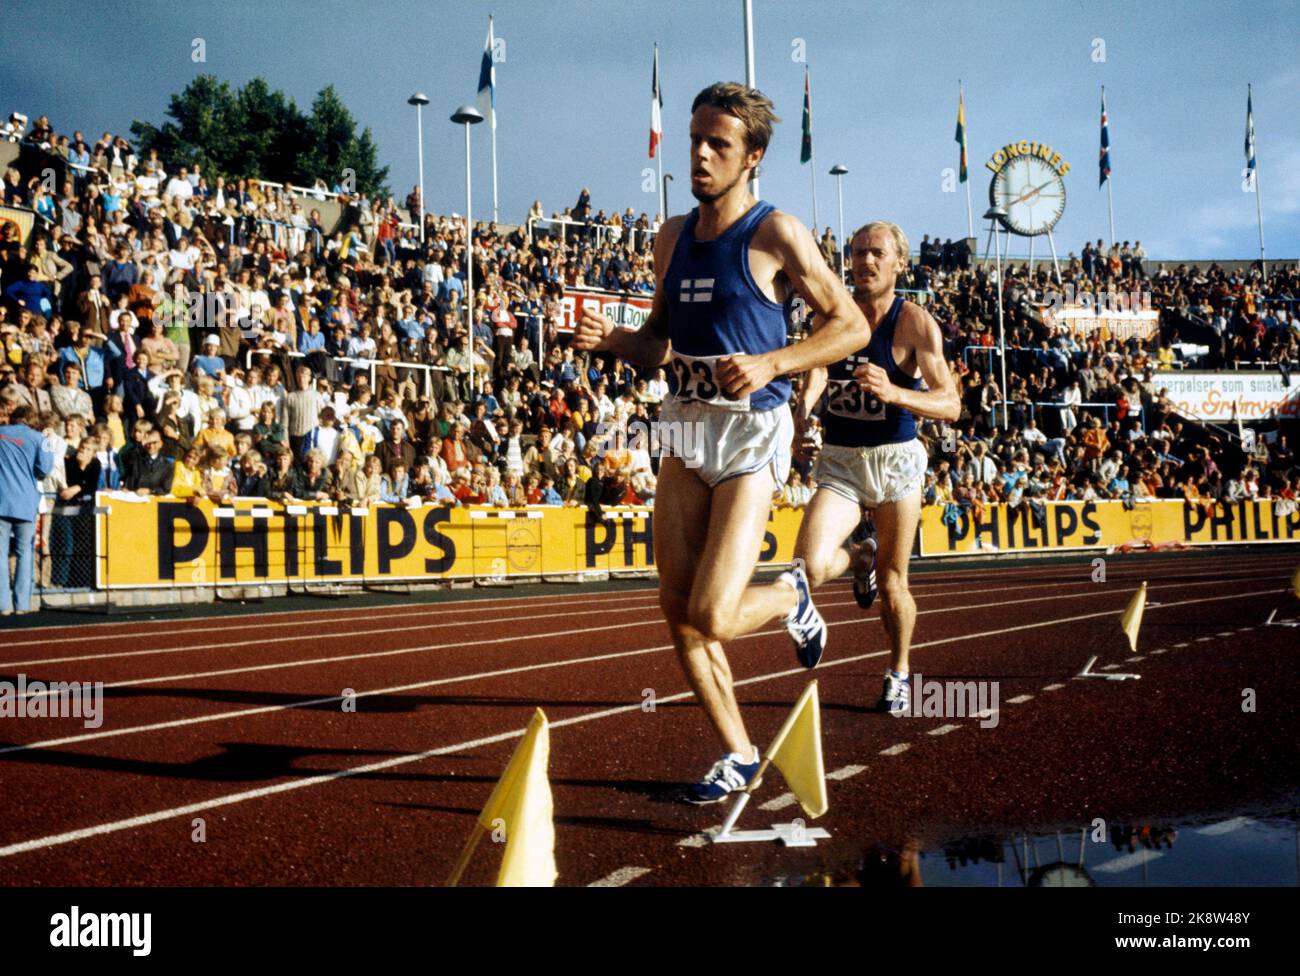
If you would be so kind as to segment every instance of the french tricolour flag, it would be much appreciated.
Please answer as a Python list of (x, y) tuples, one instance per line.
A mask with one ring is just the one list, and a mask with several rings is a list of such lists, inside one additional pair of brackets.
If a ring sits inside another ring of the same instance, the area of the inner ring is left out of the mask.
[(651, 122), (649, 140), (649, 158), (654, 158), (662, 141), (662, 122), (661, 118), (662, 98), (659, 84), (657, 47), (656, 43), (654, 50), (654, 57), (652, 79), (652, 93)]

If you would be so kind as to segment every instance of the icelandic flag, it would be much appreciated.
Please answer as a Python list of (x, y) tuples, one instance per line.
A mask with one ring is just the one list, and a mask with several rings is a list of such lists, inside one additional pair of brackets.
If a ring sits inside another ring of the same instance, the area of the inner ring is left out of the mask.
[(649, 140), (649, 158), (654, 158), (661, 143), (663, 134), (661, 114), (662, 104), (662, 96), (659, 84), (657, 44), (654, 49), (654, 58), (652, 78), (652, 89), (651, 122)]
[(1099, 153), (1099, 188), (1104, 185), (1111, 173), (1111, 167), (1109, 153), (1109, 147), (1108, 120), (1104, 97), (1104, 86), (1102, 92), (1101, 115), (1100, 148)]
[(495, 72), (493, 60), (494, 37), (492, 17), (490, 15), (487, 37), (481, 63), (477, 92), (477, 107), (490, 122), (492, 128), (496, 129), (495, 102)]

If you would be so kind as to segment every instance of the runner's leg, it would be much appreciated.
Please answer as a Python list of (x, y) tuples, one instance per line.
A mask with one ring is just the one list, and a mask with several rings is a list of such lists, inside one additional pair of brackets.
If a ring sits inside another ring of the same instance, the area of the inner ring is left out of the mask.
[(842, 546), (860, 520), (859, 504), (828, 488), (819, 488), (805, 511), (795, 545), (795, 555), (804, 559), (810, 585), (814, 587), (842, 575), (850, 566), (851, 554)]
[(781, 582), (749, 585), (761, 551), (770, 513), (774, 486), (770, 470), (765, 469), (723, 481), (713, 489), (706, 545), (699, 557), (689, 608), (691, 623), (711, 640), (728, 641), (752, 632), (773, 619), (785, 617), (795, 605), (796, 597), (792, 586)]
[(881, 505), (876, 509), (875, 522), (879, 547), (877, 559), (877, 578), (880, 591), (881, 614), (891, 645), (891, 669), (901, 672), (909, 672), (909, 655), (917, 608), (908, 588), (908, 573), (909, 561), (919, 523), (921, 496), (918, 492), (898, 501)]
[[(660, 583), (660, 601), (682, 669), (691, 687), (728, 751), (750, 757), (753, 751), (735, 700), (730, 669), (720, 642), (707, 638), (691, 621), (692, 594), (709, 536), (710, 516), (715, 500), (706, 484), (678, 458), (665, 458), (660, 466), (654, 523), (654, 548)], [(744, 569), (746, 580), (750, 568)]]

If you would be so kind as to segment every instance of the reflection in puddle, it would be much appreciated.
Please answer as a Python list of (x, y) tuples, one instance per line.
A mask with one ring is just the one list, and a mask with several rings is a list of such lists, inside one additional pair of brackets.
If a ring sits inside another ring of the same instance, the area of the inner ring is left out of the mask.
[(1300, 885), (1300, 820), (1294, 810), (1193, 825), (1113, 824), (1104, 830), (1091, 827), (1048, 834), (968, 838), (928, 850), (910, 842), (901, 849), (874, 845), (856, 865), (772, 880), (782, 886), (852, 886), (877, 887), (944, 886), (1037, 887), (1098, 886), (1229, 886)]

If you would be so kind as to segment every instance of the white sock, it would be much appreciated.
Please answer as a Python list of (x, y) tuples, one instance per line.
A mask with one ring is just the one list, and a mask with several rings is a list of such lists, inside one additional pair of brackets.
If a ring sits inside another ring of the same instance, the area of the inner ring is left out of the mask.
[(791, 609), (784, 618), (787, 622), (793, 619), (798, 609), (799, 603), (799, 592), (796, 579), (794, 573), (790, 571), (785, 571), (779, 575), (778, 581), (789, 585), (793, 591), (795, 596), (795, 602)]

